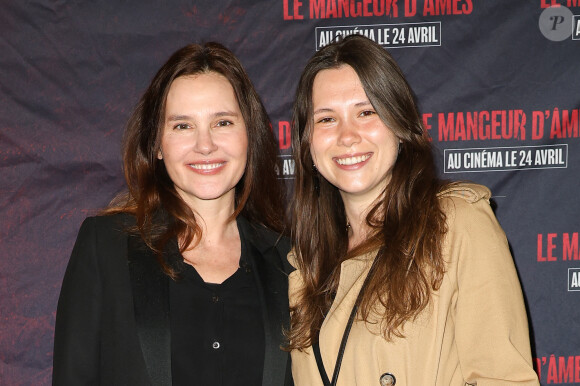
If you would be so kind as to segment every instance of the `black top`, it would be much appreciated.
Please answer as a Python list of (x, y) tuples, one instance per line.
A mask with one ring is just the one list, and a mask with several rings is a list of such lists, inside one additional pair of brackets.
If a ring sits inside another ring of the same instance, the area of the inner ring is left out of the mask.
[(256, 283), (248, 260), (247, 251), (242, 240), (242, 253), (238, 270), (221, 284), (205, 283), (194, 267), (184, 263), (180, 264), (181, 281), (170, 281), (171, 361), (174, 386), (190, 385), (243, 386), (262, 385), (265, 340), (261, 306)]
[[(53, 386), (97, 385), (106, 386), (172, 386), (170, 307), (169, 289), (171, 280), (160, 268), (156, 254), (138, 237), (124, 231), (135, 226), (135, 217), (125, 214), (90, 217), (83, 222), (64, 277), (56, 315), (53, 378)], [(264, 360), (261, 386), (291, 386), (290, 357), (280, 347), (284, 340), (282, 327), (287, 327), (289, 318), (287, 276), (291, 269), (285, 258), (290, 248), (290, 241), (261, 226), (253, 224), (240, 216), (237, 220), (240, 233), (247, 249), (253, 278), (257, 284), (264, 338)], [(173, 254), (169, 250), (163, 256), (173, 262)], [(200, 384), (190, 379), (190, 384)]]

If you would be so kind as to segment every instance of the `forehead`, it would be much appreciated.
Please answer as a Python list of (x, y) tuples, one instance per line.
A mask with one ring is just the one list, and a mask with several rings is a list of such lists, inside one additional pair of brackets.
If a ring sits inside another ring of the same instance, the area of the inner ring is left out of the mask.
[(173, 80), (168, 91), (168, 97), (172, 94), (179, 92), (190, 91), (200, 92), (206, 88), (219, 88), (224, 90), (233, 91), (233, 88), (228, 79), (224, 76), (216, 72), (205, 72), (191, 75), (182, 75)]
[(312, 91), (312, 98), (314, 106), (321, 103), (343, 103), (352, 98), (359, 99), (367, 99), (363, 86), (358, 75), (352, 67), (348, 65), (343, 65), (338, 68), (326, 69), (319, 72), (314, 79)]
[(227, 78), (220, 74), (212, 72), (182, 76), (175, 79), (168, 90), (164, 105), (165, 115), (173, 114), (175, 109), (179, 110), (204, 111), (208, 110), (239, 111), (240, 107), (238, 100), (233, 87)]

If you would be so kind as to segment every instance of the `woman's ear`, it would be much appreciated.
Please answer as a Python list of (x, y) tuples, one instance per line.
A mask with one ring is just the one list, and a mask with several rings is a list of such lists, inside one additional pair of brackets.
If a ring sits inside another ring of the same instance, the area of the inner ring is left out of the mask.
[(157, 158), (160, 160), (164, 159), (163, 158), (163, 156), (161, 148), (158, 151)]

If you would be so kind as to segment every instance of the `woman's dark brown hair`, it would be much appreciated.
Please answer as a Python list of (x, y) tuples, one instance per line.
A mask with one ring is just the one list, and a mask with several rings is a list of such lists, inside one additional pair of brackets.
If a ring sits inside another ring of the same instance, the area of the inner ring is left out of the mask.
[(176, 51), (158, 71), (136, 107), (126, 127), (123, 145), (123, 163), (128, 192), (116, 198), (103, 213), (132, 213), (136, 219), (136, 230), (150, 247), (157, 252), (159, 262), (166, 273), (173, 277), (175, 273), (163, 258), (162, 252), (166, 244), (177, 237), (180, 241), (182, 251), (201, 236), (201, 229), (196, 222), (193, 212), (185, 203), (175, 189), (162, 161), (157, 158), (160, 146), (167, 94), (174, 80), (180, 77), (212, 72), (218, 73), (227, 78), (234, 90), (246, 126), (248, 141), (246, 170), (235, 189), (235, 212), (231, 215), (232, 220), (241, 214), (250, 221), (280, 232), (284, 226), (284, 194), (276, 175), (277, 150), (267, 113), (248, 75), (235, 55), (219, 43), (206, 43), (205, 45), (191, 44)]
[[(311, 58), (302, 74), (297, 90), (293, 115), (293, 144), (296, 172), (292, 226), (292, 238), (298, 265), (304, 284), (296, 303), (291, 309), (291, 326), (288, 336), (290, 349), (303, 349), (309, 346), (316, 338), (325, 315), (329, 310), (337, 290), (341, 263), (346, 259), (377, 250), (378, 264), (362, 298), (359, 317), (370, 322), (370, 315), (378, 313), (381, 318), (381, 331), (386, 339), (404, 336), (404, 323), (414, 318), (428, 305), (431, 293), (439, 288), (445, 268), (441, 250), (442, 239), (446, 231), (445, 216), (441, 209), (437, 196), (443, 184), (437, 177), (429, 138), (424, 129), (411, 89), (398, 65), (388, 52), (373, 41), (358, 35), (353, 35), (323, 48)], [(373, 232), (363, 243), (349, 251), (344, 206), (338, 189), (323, 178), (314, 168), (310, 148), (313, 127), (312, 94), (314, 79), (320, 71), (338, 68), (349, 65), (356, 72), (373, 107), (382, 120), (401, 141), (400, 151), (392, 172), (392, 177), (383, 194), (369, 210), (365, 220)]]

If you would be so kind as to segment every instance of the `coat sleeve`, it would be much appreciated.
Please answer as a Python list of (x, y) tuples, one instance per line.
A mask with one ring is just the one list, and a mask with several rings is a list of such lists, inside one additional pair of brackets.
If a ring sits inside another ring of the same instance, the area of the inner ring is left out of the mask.
[(98, 260), (97, 246), (99, 242), (96, 229), (96, 218), (87, 218), (82, 224), (66, 270), (62, 285), (57, 309), (55, 329), (53, 365), (53, 385), (99, 385), (100, 327), (100, 319), (102, 303), (102, 283)]
[(456, 329), (455, 334), (460, 366), (465, 382), (479, 386), (494, 385), (540, 385), (532, 366), (527, 317), (521, 288), (505, 234), (498, 223), (486, 197), (471, 197), (470, 200), (452, 198), (448, 216), (449, 226), (449, 251), (452, 263), (450, 275), (456, 275), (457, 298), (454, 310), (454, 316)]

